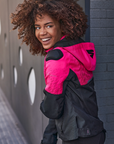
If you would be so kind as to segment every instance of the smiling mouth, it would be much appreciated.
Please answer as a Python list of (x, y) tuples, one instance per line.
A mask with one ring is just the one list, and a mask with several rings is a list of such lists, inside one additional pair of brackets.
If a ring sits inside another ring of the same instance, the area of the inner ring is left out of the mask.
[(49, 43), (51, 39), (52, 38), (47, 38), (43, 39), (40, 40), (42, 40), (42, 44), (45, 45)]
[(46, 38), (41, 40), (44, 42), (50, 40), (52, 38)]

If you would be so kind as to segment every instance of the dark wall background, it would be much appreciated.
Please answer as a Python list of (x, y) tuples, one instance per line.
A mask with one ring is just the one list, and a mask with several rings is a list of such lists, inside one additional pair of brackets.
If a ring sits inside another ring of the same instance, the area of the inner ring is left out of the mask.
[(107, 135), (106, 144), (113, 144), (114, 142), (114, 1), (112, 0), (90, 0), (90, 39), (95, 45), (96, 46), (97, 62), (96, 70), (94, 71), (95, 83), (95, 88), (97, 92), (98, 103), (99, 107), (99, 116), (104, 122), (105, 129), (107, 130)]

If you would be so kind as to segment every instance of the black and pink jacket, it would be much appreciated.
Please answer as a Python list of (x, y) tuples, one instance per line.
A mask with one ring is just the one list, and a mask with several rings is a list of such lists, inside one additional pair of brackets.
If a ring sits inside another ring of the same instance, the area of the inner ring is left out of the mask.
[[(45, 58), (44, 69), (44, 73), (46, 86), (44, 90), (45, 97), (41, 104), (40, 108), (44, 115), (52, 120), (54, 124), (53, 126), (56, 127), (57, 131), (56, 131), (59, 135), (60, 138), (65, 141), (73, 140), (78, 138), (79, 137), (89, 137), (93, 136), (97, 134), (103, 130), (103, 123), (99, 120), (98, 115), (98, 110), (96, 98), (96, 94), (94, 90), (94, 84), (93, 75), (92, 71), (95, 70), (96, 64), (96, 56), (95, 51), (94, 44), (89, 42), (84, 42), (80, 37), (77, 41), (73, 40), (69, 40), (68, 42), (64, 36), (60, 41), (55, 44), (53, 48), (49, 49)], [(44, 144), (48, 144), (48, 141), (47, 143), (45, 142)], [(56, 143), (51, 142), (54, 144)]]

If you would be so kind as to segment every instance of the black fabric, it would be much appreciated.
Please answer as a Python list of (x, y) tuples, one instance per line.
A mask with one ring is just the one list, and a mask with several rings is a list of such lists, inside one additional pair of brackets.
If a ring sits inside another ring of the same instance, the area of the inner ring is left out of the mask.
[(70, 69), (69, 77), (68, 75), (67, 80), (69, 79), (66, 90), (65, 95), (65, 99), (64, 112), (62, 116), (58, 119), (54, 120), (56, 121), (57, 129), (60, 138), (65, 141), (77, 139), (79, 137), (89, 137), (93, 136), (97, 134), (103, 130), (103, 123), (98, 118), (98, 110), (96, 98), (96, 94), (94, 90), (94, 85), (93, 78), (88, 84), (81, 86), (83, 85), (80, 85), (79, 81), (75, 73), (71, 70)]
[(63, 141), (62, 144), (104, 144), (106, 136), (105, 137), (105, 132), (102, 131), (102, 132), (96, 135), (96, 136), (85, 138), (79, 138), (76, 140), (70, 141), (66, 141), (68, 142)]
[(57, 49), (49, 51), (46, 57), (46, 61), (51, 60), (58, 60), (63, 57), (63, 53), (60, 51), (62, 50)]
[(93, 59), (94, 53), (94, 51), (92, 50), (87, 50), (87, 51), (90, 55)]
[(45, 97), (40, 106), (40, 109), (45, 116), (52, 119), (56, 119), (60, 118), (63, 113), (64, 99), (64, 95), (63, 94), (59, 95), (55, 95), (51, 94), (44, 90)]
[(55, 123), (55, 121), (51, 119), (49, 119), (49, 121), (48, 125), (45, 130), (43, 136), (43, 141), (42, 139), (41, 144), (56, 144), (57, 142), (57, 131)]
[(54, 46), (54, 48), (57, 47), (66, 47), (78, 44), (86, 41), (82, 40), (84, 39), (79, 38), (76, 40), (68, 40), (65, 38), (57, 42)]
[(79, 137), (91, 137), (96, 135), (102, 131), (103, 129), (103, 123), (98, 118), (98, 110), (96, 98), (96, 94), (94, 90), (94, 81), (93, 79), (88, 83), (85, 85), (80, 85), (79, 81), (76, 74), (71, 70), (70, 70), (69, 74), (65, 81), (64, 80), (63, 89), (63, 93), (60, 95), (54, 95), (44, 91), (45, 95), (44, 101), (42, 102), (41, 106), (41, 110), (45, 116), (49, 117), (47, 118), (55, 119), (55, 124), (60, 138), (65, 141), (73, 140), (78, 138)]

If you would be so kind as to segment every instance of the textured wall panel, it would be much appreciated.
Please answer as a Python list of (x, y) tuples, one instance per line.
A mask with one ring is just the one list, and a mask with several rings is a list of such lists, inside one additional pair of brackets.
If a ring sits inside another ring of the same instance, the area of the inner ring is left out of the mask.
[[(1, 24), (0, 40), (0, 71), (1, 75), (5, 75), (1, 77), (0, 78), (0, 84), (1, 88), (5, 90), (4, 92), (7, 97), (7, 98), (11, 103), (10, 87), (11, 89), (10, 84), (10, 51), (9, 36), (9, 27), (8, 22), (9, 24), (9, 18), (8, 7), (7, 0), (0, 0), (0, 24), (1, 22), (0, 26)], [(3, 79), (1, 78), (4, 77)], [(4, 71), (1, 71), (2, 70)]]

